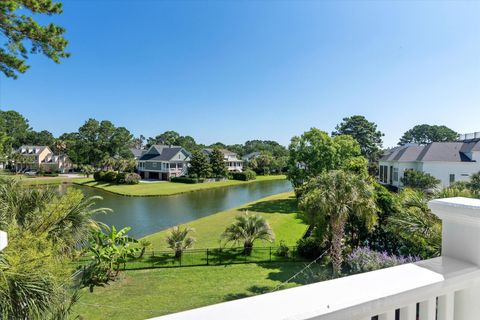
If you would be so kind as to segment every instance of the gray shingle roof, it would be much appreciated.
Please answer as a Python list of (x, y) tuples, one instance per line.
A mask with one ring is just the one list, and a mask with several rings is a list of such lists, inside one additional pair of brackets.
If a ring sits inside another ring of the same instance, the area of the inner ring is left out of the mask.
[(188, 152), (186, 151), (181, 147), (177, 146), (156, 145), (152, 146), (160, 153), (158, 154), (153, 154), (147, 153), (141, 156), (140, 160), (152, 160), (165, 161), (169, 161), (179, 152), (183, 150), (188, 156)]
[(480, 141), (459, 142), (435, 142), (424, 146), (416, 145), (404, 146), (393, 149), (379, 160), (382, 161), (396, 161), (403, 162), (426, 161), (462, 162), (468, 162), (472, 161), (468, 154), (473, 151), (480, 151)]

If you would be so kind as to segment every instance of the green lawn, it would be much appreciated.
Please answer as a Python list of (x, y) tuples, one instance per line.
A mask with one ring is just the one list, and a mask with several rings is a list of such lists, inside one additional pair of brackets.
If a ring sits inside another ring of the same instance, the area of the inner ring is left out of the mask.
[(10, 178), (18, 180), (23, 184), (36, 186), (41, 185), (56, 185), (61, 184), (67, 182), (73, 182), (77, 180), (84, 180), (81, 178), (55, 177), (46, 177), (28, 176), (20, 174), (17, 175), (7, 171), (0, 171), (0, 177)]
[[(235, 216), (247, 210), (251, 213), (259, 213), (265, 217), (275, 233), (276, 239), (274, 245), (278, 245), (281, 239), (289, 246), (295, 245), (298, 239), (302, 237), (308, 227), (302, 220), (297, 217), (298, 210), (296, 200), (292, 191), (267, 197), (240, 207), (215, 214), (184, 224), (195, 229), (194, 237), (197, 241), (194, 248), (211, 248), (218, 247), (220, 236), (225, 229), (233, 220)], [(146, 237), (152, 244), (153, 249), (158, 250), (164, 250), (168, 249), (165, 242), (165, 238), (170, 231), (164, 230)], [(273, 244), (258, 242), (255, 246), (269, 246)]]
[(135, 185), (120, 185), (101, 182), (97, 182), (92, 179), (79, 179), (73, 182), (76, 184), (98, 188), (117, 194), (128, 196), (165, 196), (201, 190), (245, 184), (250, 183), (254, 183), (259, 181), (280, 180), (286, 179), (286, 175), (273, 175), (271, 176), (258, 176), (256, 180), (248, 181), (242, 181), (232, 180), (216, 182), (190, 184), (166, 182), (150, 183), (142, 183)]
[[(268, 292), (304, 268), (306, 263), (285, 262), (287, 263), (254, 264), (156, 269), (123, 272), (120, 279), (103, 288), (96, 288), (92, 294), (83, 288), (80, 299), (74, 309), (73, 316), (79, 315), (81, 319), (125, 319), (132, 320), (149, 318), (231, 300)], [(327, 276), (326, 269), (318, 265), (314, 265), (291, 282), (281, 288), (287, 288), (317, 281)]]
[[(306, 262), (273, 262), (271, 263), (257, 263), (211, 266), (164, 268), (121, 272), (121, 278), (103, 288), (96, 288), (93, 293), (83, 288), (81, 297), (74, 309), (74, 316), (79, 315), (81, 319), (143, 319), (162, 315), (268, 292), (275, 288), (304, 268)], [(276, 234), (276, 245), (282, 239), (289, 245), (295, 245), (296, 241), (303, 235), (308, 227), (297, 216), (297, 206), (293, 191), (264, 198), (237, 208), (218, 213), (186, 224), (194, 228), (197, 241), (195, 248), (218, 247), (219, 236), (236, 215), (247, 211), (264, 215)], [(281, 287), (287, 288), (317, 281), (328, 277), (328, 270), (321, 265), (314, 265), (303, 272), (290, 283)], [(153, 242), (153, 248), (157, 250), (166, 249), (165, 240), (168, 231), (163, 231), (145, 237)], [(254, 246), (270, 245), (271, 244), (258, 242)]]

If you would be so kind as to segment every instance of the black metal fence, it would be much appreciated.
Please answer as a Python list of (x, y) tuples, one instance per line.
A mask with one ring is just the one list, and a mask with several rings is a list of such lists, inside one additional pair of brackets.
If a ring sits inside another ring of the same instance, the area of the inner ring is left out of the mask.
[[(146, 251), (142, 256), (139, 252), (136, 257), (130, 259), (119, 267), (123, 270), (129, 270), (155, 268), (161, 268), (191, 266), (202, 266), (253, 263), (282, 262), (286, 262), (309, 261), (297, 255), (296, 251), (296, 247), (253, 247), (250, 254), (245, 254), (243, 246), (242, 248), (221, 248), (195, 249), (185, 250), (178, 258), (173, 251)], [(79, 266), (87, 264), (91, 259), (85, 256), (78, 259), (75, 264)]]

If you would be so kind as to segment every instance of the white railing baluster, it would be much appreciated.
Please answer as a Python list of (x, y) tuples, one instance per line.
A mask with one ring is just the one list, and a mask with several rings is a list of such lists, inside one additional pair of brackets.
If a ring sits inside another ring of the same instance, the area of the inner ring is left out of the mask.
[(416, 309), (417, 311), (416, 303), (407, 306), (400, 309), (400, 320), (416, 320)]
[(378, 320), (395, 320), (395, 310), (392, 310), (385, 313), (381, 314), (378, 316)]
[(454, 318), (454, 299), (455, 295), (454, 291), (449, 293), (438, 297), (438, 313), (437, 320), (453, 320)]
[(424, 301), (420, 302), (420, 305), (419, 320), (436, 320), (436, 298), (431, 298), (431, 299)]

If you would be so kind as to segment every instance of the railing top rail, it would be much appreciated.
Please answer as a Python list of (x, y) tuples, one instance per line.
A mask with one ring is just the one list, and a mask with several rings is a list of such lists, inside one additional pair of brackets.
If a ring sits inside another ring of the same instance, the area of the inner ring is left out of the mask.
[(480, 280), (480, 270), (477, 266), (450, 258), (437, 258), (416, 263), (404, 265), (313, 284), (239, 300), (233, 301), (156, 318), (160, 320), (190, 320), (197, 319), (222, 320), (227, 318), (232, 320), (249, 319), (277, 320), (282, 319), (293, 319), (298, 320), (305, 319), (358, 319), (381, 313), (411, 303), (416, 303), (421, 299), (468, 287)]

